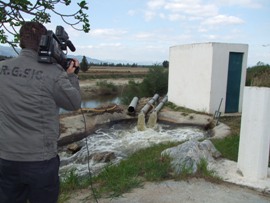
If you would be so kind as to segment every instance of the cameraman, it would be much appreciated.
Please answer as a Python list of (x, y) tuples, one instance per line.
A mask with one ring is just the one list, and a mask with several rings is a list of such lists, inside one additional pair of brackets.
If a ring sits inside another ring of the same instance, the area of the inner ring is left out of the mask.
[(57, 154), (57, 141), (59, 137), (59, 108), (63, 108), (67, 110), (76, 110), (80, 108), (81, 103), (81, 99), (78, 79), (74, 72), (79, 63), (76, 59), (73, 60), (66, 71), (58, 64), (37, 63), (39, 43), (42, 35), (46, 34), (47, 30), (42, 24), (35, 22), (27, 22), (20, 28), (20, 46), (22, 49), (18, 57), (0, 62), (0, 138), (0, 199), (1, 203), (25, 203), (28, 201), (31, 203), (56, 203), (58, 198), (59, 190), (59, 158)]

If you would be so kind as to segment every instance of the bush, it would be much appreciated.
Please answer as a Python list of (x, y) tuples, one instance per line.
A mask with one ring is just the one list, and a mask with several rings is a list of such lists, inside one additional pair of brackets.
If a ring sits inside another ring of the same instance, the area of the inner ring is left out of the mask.
[(270, 87), (270, 66), (268, 65), (260, 64), (258, 65), (247, 69), (246, 84), (246, 86), (259, 86)]
[(156, 67), (154, 68), (150, 68), (147, 74), (141, 83), (137, 83), (133, 81), (129, 81), (129, 82), (128, 86), (124, 89), (123, 94), (121, 98), (122, 103), (126, 104), (130, 104), (128, 103), (131, 102), (132, 98), (136, 96), (140, 98), (141, 97), (151, 97), (155, 95), (153, 94), (158, 94), (161, 96), (166, 95), (168, 90), (168, 70), (163, 68)]
[(123, 90), (123, 95), (122, 93), (120, 100), (121, 98), (121, 103), (126, 104), (128, 105), (132, 100), (134, 96), (140, 97), (140, 83), (135, 82), (134, 80), (130, 80), (128, 84)]
[(107, 95), (116, 94), (118, 93), (118, 89), (117, 86), (112, 83), (108, 83), (105, 79), (104, 81), (100, 81), (95, 84), (99, 87), (99, 94), (103, 95)]

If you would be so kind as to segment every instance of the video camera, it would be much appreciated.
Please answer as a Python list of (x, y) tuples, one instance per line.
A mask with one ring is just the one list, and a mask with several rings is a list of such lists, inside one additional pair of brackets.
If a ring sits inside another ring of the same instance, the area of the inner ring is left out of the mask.
[[(67, 34), (62, 26), (57, 26), (56, 29), (55, 34), (52, 30), (48, 30), (46, 35), (42, 35), (39, 46), (38, 55), (38, 62), (45, 63), (55, 63), (55, 62), (59, 64), (66, 70), (67, 70), (69, 66), (72, 59), (66, 57), (66, 53), (63, 52), (63, 50), (67, 50), (67, 46), (73, 53), (76, 49), (70, 40), (68, 34)], [(77, 74), (79, 71), (79, 67), (77, 67), (74, 73)]]

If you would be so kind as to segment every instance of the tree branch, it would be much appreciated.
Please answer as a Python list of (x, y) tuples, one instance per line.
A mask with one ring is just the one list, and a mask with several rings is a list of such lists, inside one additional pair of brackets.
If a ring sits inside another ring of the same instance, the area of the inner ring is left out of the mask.
[[(72, 0), (53, 0), (49, 1), (41, 0), (36, 0), (34, 4), (28, 0), (20, 0), (22, 1), (15, 0), (11, 0), (8, 2), (0, 1), (0, 39), (1, 43), (6, 43), (10, 45), (14, 48), (18, 42), (17, 38), (18, 34), (15, 27), (21, 26), (25, 19), (30, 17), (30, 20), (34, 21), (38, 21), (44, 23), (51, 22), (51, 17), (50, 12), (56, 15), (61, 17), (62, 21), (76, 30), (87, 32), (90, 30), (90, 26), (88, 16), (85, 12), (88, 8), (85, 0), (81, 0), (80, 3), (77, 3), (78, 8), (79, 9), (71, 14), (65, 14), (54, 8), (56, 5), (60, 4), (67, 7), (71, 5)], [(13, 35), (13, 40), (9, 40), (7, 34)], [(82, 29), (75, 28), (80, 24), (82, 24)], [(9, 29), (8, 25), (11, 27)], [(73, 20), (70, 19), (73, 18)]]

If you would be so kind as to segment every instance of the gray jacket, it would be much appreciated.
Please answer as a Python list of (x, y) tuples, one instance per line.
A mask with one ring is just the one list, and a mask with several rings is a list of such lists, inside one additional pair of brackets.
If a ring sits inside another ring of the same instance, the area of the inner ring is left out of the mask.
[(23, 49), (18, 57), (0, 62), (0, 153), (0, 158), (8, 160), (19, 161), (41, 161), (51, 159), (57, 155), (57, 141), (59, 137), (59, 107), (69, 110), (76, 110), (80, 108), (81, 103), (81, 99), (78, 79), (75, 74), (67, 74), (61, 66), (56, 64), (46, 64), (37, 62), (37, 52), (29, 49)]

